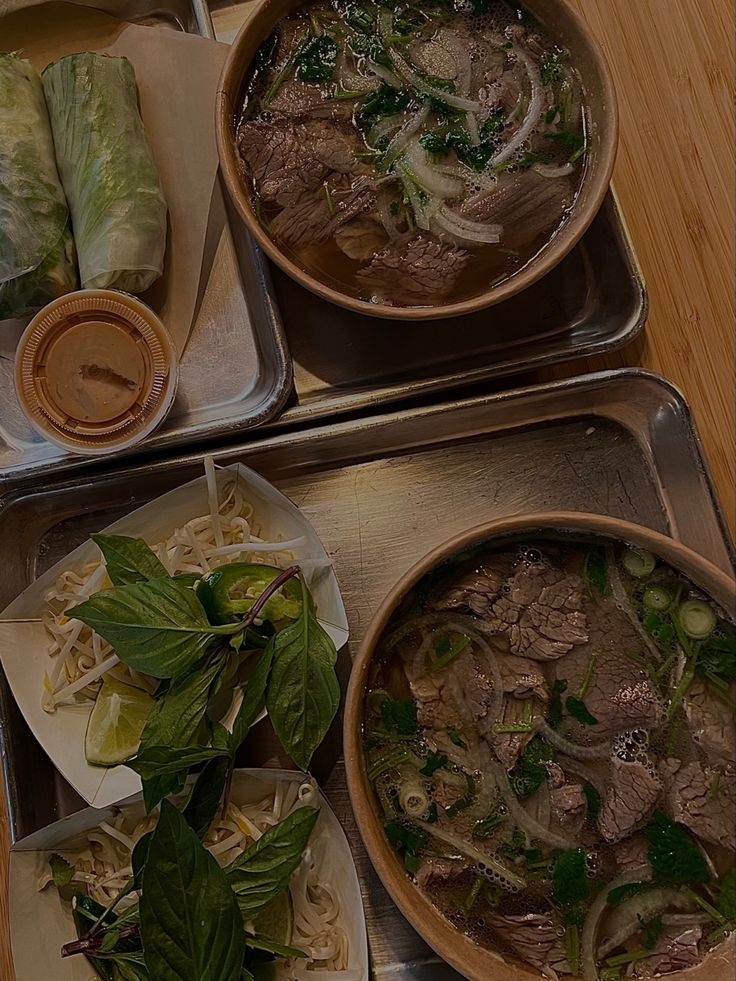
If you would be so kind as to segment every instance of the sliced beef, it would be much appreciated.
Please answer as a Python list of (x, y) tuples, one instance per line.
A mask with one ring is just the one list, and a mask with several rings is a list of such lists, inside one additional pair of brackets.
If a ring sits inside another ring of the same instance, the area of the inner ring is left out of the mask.
[(387, 236), (383, 226), (373, 217), (367, 214), (363, 214), (340, 226), (335, 234), (335, 240), (338, 246), (345, 255), (354, 260), (364, 262), (369, 260), (379, 252), (385, 245)]
[(514, 695), (517, 699), (525, 699), (535, 695), (542, 700), (547, 700), (548, 695), (545, 677), (537, 661), (529, 658), (511, 654), (503, 654), (497, 650), (496, 659), (501, 675), (504, 692)]
[(643, 826), (647, 821), (653, 811), (661, 790), (662, 785), (653, 763), (646, 761), (625, 761), (614, 757), (611, 766), (610, 782), (598, 816), (598, 824), (601, 835), (607, 842), (618, 842)]
[(502, 574), (489, 567), (482, 567), (477, 570), (470, 571), (458, 579), (453, 579), (452, 584), (441, 588), (432, 603), (434, 609), (444, 611), (466, 611), (482, 617), (488, 614), (493, 602), (499, 596), (504, 580)]
[(435, 887), (446, 884), (451, 881), (460, 877), (470, 867), (466, 861), (435, 858), (424, 858), (416, 874), (417, 885), (422, 889), (429, 892)]
[(684, 763), (675, 759), (669, 759), (660, 763), (660, 772), (665, 788), (666, 810), (672, 819), (683, 824), (705, 841), (736, 850), (736, 767), (730, 766), (710, 767), (697, 762)]
[(329, 180), (315, 189), (286, 197), (284, 209), (271, 221), (271, 231), (275, 239), (294, 247), (320, 244), (332, 238), (339, 227), (372, 206), (375, 199), (372, 180), (366, 177), (359, 177), (351, 183), (348, 177), (337, 177)]
[(698, 925), (684, 929), (680, 926), (671, 926), (664, 929), (651, 954), (635, 963), (634, 977), (648, 978), (677, 971), (682, 971), (696, 964), (701, 960), (698, 945), (702, 937), (702, 929)]
[(501, 242), (506, 247), (522, 250), (559, 223), (573, 201), (573, 190), (571, 182), (565, 177), (553, 178), (544, 177), (531, 170), (502, 173), (493, 188), (483, 190), (467, 198), (460, 208), (460, 213), (466, 218), (485, 223), (500, 223), (503, 227)]
[[(498, 733), (494, 727), (488, 734), (487, 739), (495, 753), (506, 769), (511, 769), (515, 764), (526, 746), (534, 735), (533, 731)], [(521, 723), (525, 717), (525, 701), (506, 695), (503, 700), (501, 713), (498, 722), (507, 725), (513, 725)], [(541, 714), (542, 704), (534, 705), (534, 714)]]
[(383, 302), (416, 305), (430, 304), (449, 295), (468, 261), (468, 253), (464, 250), (426, 238), (420, 235), (407, 241), (392, 243), (375, 256), (369, 265), (358, 272), (357, 277), (367, 292)]
[(297, 117), (307, 115), (314, 110), (322, 108), (325, 103), (325, 94), (320, 86), (306, 83), (293, 76), (282, 84), (269, 105), (269, 111), (281, 113), (288, 116)]
[(577, 646), (560, 662), (555, 662), (554, 669), (557, 679), (568, 681), (568, 692), (579, 692), (592, 659), (595, 655), (594, 669), (586, 690), (584, 701), (590, 712), (599, 722), (594, 726), (571, 725), (571, 738), (599, 739), (633, 728), (651, 729), (661, 720), (662, 706), (646, 671), (626, 655), (630, 653), (640, 657), (648, 656), (638, 634), (625, 613), (619, 610), (610, 598), (603, 599), (593, 608), (588, 605), (591, 601), (584, 597), (583, 608), (587, 613), (589, 636), (588, 643)]
[(238, 135), (239, 153), (263, 201), (287, 204), (297, 202), (305, 191), (318, 188), (331, 173), (348, 174), (358, 171), (359, 167), (354, 155), (356, 137), (334, 126), (326, 120), (314, 119), (297, 124), (283, 115), (277, 114), (267, 120), (252, 120), (241, 126)]
[(503, 109), (506, 115), (510, 114), (516, 106), (521, 94), (518, 74), (511, 68), (499, 74), (486, 76), (485, 83), (478, 92), (478, 99), (481, 104), (481, 118), (485, 119), (494, 110)]
[[(728, 704), (715, 696), (708, 685), (699, 679), (695, 679), (690, 686), (684, 701), (685, 712), (693, 737), (707, 755), (727, 761), (736, 762), (736, 732), (732, 711)], [(733, 699), (734, 692), (730, 694)]]
[(498, 937), (503, 946), (512, 949), (519, 958), (541, 969), (549, 967), (560, 973), (569, 973), (570, 969), (566, 960), (564, 938), (565, 931), (561, 924), (549, 914), (540, 914), (530, 913), (521, 915), (494, 915), (487, 917), (487, 921)]
[(582, 611), (582, 595), (583, 585), (580, 577), (542, 564), (523, 564), (504, 587), (504, 591), (494, 603), (488, 621), (491, 628), (508, 634), (511, 652), (541, 661), (559, 658), (571, 650), (574, 645), (584, 643), (588, 638), (586, 619)]
[(649, 867), (648, 852), (650, 845), (642, 835), (635, 835), (618, 842), (615, 847), (615, 858), (618, 870), (622, 872)]
[(581, 783), (572, 782), (550, 789), (550, 801), (552, 813), (562, 829), (576, 835), (580, 832), (586, 820), (587, 808), (587, 800)]

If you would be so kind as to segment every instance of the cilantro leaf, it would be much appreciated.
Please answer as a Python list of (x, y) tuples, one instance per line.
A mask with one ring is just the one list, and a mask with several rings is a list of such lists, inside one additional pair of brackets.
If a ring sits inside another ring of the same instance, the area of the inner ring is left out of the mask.
[(420, 769), (420, 773), (425, 776), (430, 777), (439, 769), (447, 765), (448, 761), (448, 757), (444, 754), (432, 752), (428, 758), (424, 766)]
[(601, 796), (597, 789), (591, 783), (584, 783), (583, 790), (587, 804), (587, 811), (589, 821), (594, 824), (596, 822), (600, 808)]
[(403, 858), (405, 867), (410, 873), (415, 873), (421, 863), (421, 855), (426, 846), (429, 837), (426, 831), (415, 828), (399, 821), (395, 820), (385, 824), (385, 831), (389, 840)]
[(552, 728), (559, 726), (563, 718), (563, 711), (562, 696), (568, 687), (567, 681), (562, 679), (556, 679), (553, 684), (547, 717), (547, 721)]
[(48, 860), (51, 870), (53, 882), (57, 889), (63, 889), (71, 884), (75, 871), (75, 866), (70, 863), (58, 854), (53, 853)]
[(594, 547), (589, 550), (586, 556), (583, 568), (583, 578), (587, 591), (592, 599), (596, 594), (605, 595), (608, 589), (608, 573), (605, 552), (602, 547)]
[(645, 918), (638, 914), (637, 916), (642, 928), (642, 946), (647, 950), (653, 950), (658, 941), (663, 929), (662, 916), (657, 914)]
[(512, 789), (518, 798), (526, 798), (530, 796), (544, 783), (548, 776), (547, 764), (552, 760), (551, 749), (540, 739), (532, 739), (527, 745), (509, 774), (509, 778)]
[(719, 892), (716, 904), (717, 908), (728, 921), (736, 921), (736, 868), (731, 868), (723, 875), (719, 881)]
[(393, 731), (402, 736), (408, 736), (415, 735), (418, 730), (417, 707), (413, 699), (396, 699), (388, 698), (381, 704), (381, 714), (386, 728)]
[(711, 879), (706, 861), (694, 840), (683, 826), (672, 821), (660, 811), (656, 811), (652, 821), (644, 830), (644, 835), (649, 843), (648, 858), (658, 881), (674, 884), (683, 884), (706, 883)]
[(587, 872), (585, 849), (578, 848), (560, 852), (556, 857), (552, 875), (553, 887), (556, 900), (562, 906), (573, 906), (587, 898), (590, 890), (590, 881)]
[(582, 699), (572, 696), (568, 696), (565, 702), (565, 706), (569, 714), (578, 721), (585, 725), (597, 725), (598, 721), (590, 712)]

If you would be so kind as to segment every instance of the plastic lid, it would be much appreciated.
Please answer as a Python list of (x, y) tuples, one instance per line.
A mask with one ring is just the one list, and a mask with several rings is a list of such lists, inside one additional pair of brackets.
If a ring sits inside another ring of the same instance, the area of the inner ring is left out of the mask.
[(16, 357), (16, 387), (20, 405), (34, 428), (49, 441), (79, 454), (99, 454), (130, 447), (154, 431), (167, 415), (174, 398), (178, 377), (178, 358), (170, 336), (156, 314), (134, 296), (107, 290), (81, 290), (53, 301), (35, 316), (21, 338)]

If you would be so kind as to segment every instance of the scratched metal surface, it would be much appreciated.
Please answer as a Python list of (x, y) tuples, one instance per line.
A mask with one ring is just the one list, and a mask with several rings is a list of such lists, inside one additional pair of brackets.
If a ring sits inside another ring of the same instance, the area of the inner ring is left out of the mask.
[[(686, 402), (668, 383), (644, 372), (623, 370), (439, 406), (325, 426), (300, 433), (271, 437), (217, 453), (218, 462), (243, 461), (269, 478), (305, 510), (333, 558), (351, 623), (351, 645), (359, 642), (373, 611), (390, 586), (414, 561), (455, 532), (493, 517), (526, 511), (560, 508), (602, 512), (634, 520), (679, 538), (729, 570), (731, 553)], [(17, 491), (0, 500), (0, 540), (14, 542), (0, 569), (0, 609), (35, 576), (109, 521), (202, 471), (200, 458), (191, 455), (50, 485), (43, 490)], [(450, 981), (457, 976), (428, 949), (402, 918), (376, 878), (354, 826), (340, 760), (340, 732), (337, 724), (315, 760), (314, 770), (350, 837), (363, 889), (375, 977), (414, 981)], [(81, 806), (30, 735), (3, 684), (2, 697), (2, 751), (13, 833), (17, 838)], [(246, 743), (244, 761), (256, 766), (279, 762), (267, 722), (259, 725)], [(343, 684), (350, 670), (349, 651), (343, 651), (340, 666)]]

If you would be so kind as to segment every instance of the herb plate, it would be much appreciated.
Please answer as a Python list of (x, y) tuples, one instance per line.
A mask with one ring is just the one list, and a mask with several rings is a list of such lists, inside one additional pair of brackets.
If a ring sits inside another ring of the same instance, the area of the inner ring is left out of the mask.
[[(91, 706), (61, 705), (52, 715), (41, 706), (45, 675), (52, 663), (48, 653), (49, 635), (40, 619), (46, 596), (64, 570), (80, 570), (99, 559), (98, 547), (89, 540), (59, 561), (24, 591), (5, 610), (0, 617), (0, 660), (15, 698), (32, 731), (60, 773), (89, 805), (100, 808), (117, 803), (141, 791), (140, 777), (124, 765), (105, 769), (87, 764), (83, 745)], [(319, 537), (298, 508), (268, 482), (241, 464), (215, 472), (219, 489), (236, 473), (257, 516), (261, 534), (269, 536), (269, 541), (304, 538), (303, 544), (290, 550), (295, 561), (311, 559), (305, 575), (316, 602), (319, 619), (338, 650), (348, 641), (347, 620), (337, 581)], [(209, 512), (206, 477), (201, 477), (183, 485), (133, 511), (105, 529), (106, 533), (140, 537), (151, 543), (162, 541), (192, 518)]]
[[(18, 841), (11, 852), (9, 880), (9, 903), (13, 956), (17, 981), (35, 981), (44, 976), (58, 981), (89, 981), (90, 965), (81, 957), (60, 960), (60, 946), (74, 936), (74, 930), (70, 907), (61, 901), (56, 890), (50, 887), (40, 892), (37, 883), (46, 870), (49, 853), (63, 849), (85, 832), (114, 817), (119, 808), (108, 807), (103, 810), (88, 808)], [(342, 910), (341, 924), (348, 935), (350, 976), (368, 981), (369, 973), (365, 920), (359, 882), (348, 842), (340, 823), (321, 792), (319, 796), (320, 816), (310, 843), (311, 856), (322, 862), (320, 880), (330, 882), (339, 897)], [(235, 771), (231, 799), (239, 805), (259, 800), (280, 783), (304, 782), (303, 774), (278, 770), (243, 769)], [(132, 808), (142, 809), (139, 797), (126, 803)]]

